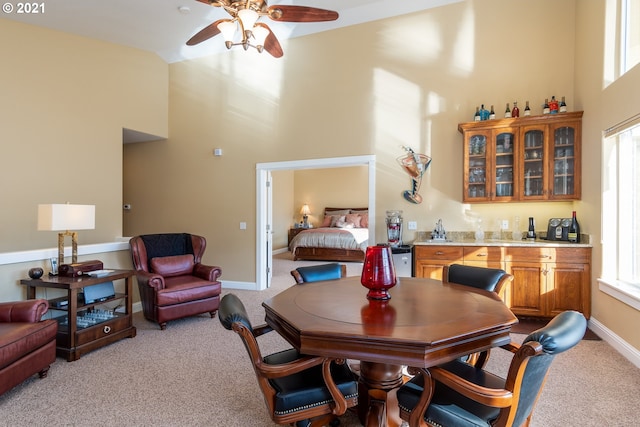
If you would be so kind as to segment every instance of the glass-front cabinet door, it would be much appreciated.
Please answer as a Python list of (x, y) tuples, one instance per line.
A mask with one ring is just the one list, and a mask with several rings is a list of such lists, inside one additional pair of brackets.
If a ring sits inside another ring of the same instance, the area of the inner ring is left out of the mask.
[(488, 186), (488, 182), (490, 167), (488, 153), (490, 132), (476, 132), (470, 133), (466, 139), (465, 149), (464, 180), (465, 184), (463, 201), (475, 201), (488, 200), (489, 195)]
[(569, 123), (554, 125), (550, 126), (551, 144), (551, 152), (553, 156), (552, 170), (550, 173), (552, 177), (549, 190), (550, 192), (550, 199), (573, 199), (580, 198), (580, 194), (581, 190), (580, 185), (580, 146), (578, 142), (580, 139), (580, 128), (578, 123)]
[(476, 203), (527, 201), (576, 200), (581, 198), (581, 126), (583, 111), (565, 113), (460, 123), (457, 129), (463, 134), (464, 148), (464, 163), (463, 202)]
[(522, 167), (519, 169), (522, 174), (521, 180), (522, 186), (521, 190), (522, 198), (526, 200), (530, 200), (543, 199), (547, 197), (546, 190), (546, 171), (545, 164), (546, 160), (545, 139), (545, 127), (524, 127), (522, 130)]
[(495, 142), (495, 162), (494, 160), (495, 168), (494, 185), (492, 188), (492, 198), (495, 199), (513, 198), (515, 189), (514, 180), (514, 132), (510, 129), (503, 129), (496, 131)]

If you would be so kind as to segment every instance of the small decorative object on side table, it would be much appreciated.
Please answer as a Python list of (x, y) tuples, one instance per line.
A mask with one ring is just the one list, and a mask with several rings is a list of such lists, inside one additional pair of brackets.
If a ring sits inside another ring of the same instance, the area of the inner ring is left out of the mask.
[[(62, 289), (68, 291), (66, 296), (49, 300), (50, 309), (67, 313), (57, 318), (59, 322), (56, 353), (70, 362), (77, 360), (84, 354), (119, 340), (126, 337), (132, 338), (136, 336), (136, 329), (132, 323), (132, 284), (135, 271), (131, 270), (110, 270), (109, 275), (98, 277), (84, 275), (77, 277), (55, 276), (45, 276), (38, 279), (24, 279), (19, 282), (27, 287), (27, 299), (35, 299), (37, 287)], [(87, 304), (80, 297), (83, 288), (121, 279), (125, 280), (124, 293), (117, 293), (113, 298), (103, 301)], [(124, 313), (98, 309), (99, 305), (117, 300), (124, 300)]]

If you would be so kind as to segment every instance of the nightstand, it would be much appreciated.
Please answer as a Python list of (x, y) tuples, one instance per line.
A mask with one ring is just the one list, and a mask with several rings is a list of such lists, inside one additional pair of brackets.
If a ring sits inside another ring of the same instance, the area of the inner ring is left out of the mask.
[(290, 228), (288, 234), (288, 244), (289, 246), (291, 242), (294, 237), (300, 232), (304, 230), (306, 230), (309, 228)]

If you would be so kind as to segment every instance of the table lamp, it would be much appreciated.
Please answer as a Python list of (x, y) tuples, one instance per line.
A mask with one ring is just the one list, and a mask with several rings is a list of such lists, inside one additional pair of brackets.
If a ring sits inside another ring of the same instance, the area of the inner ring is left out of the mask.
[(308, 228), (309, 226), (308, 220), (308, 216), (311, 212), (308, 204), (304, 204), (301, 209), (299, 213), (303, 215), (303, 228)]
[(64, 261), (64, 240), (66, 236), (71, 236), (72, 242), (72, 263), (77, 263), (77, 232), (72, 230), (83, 230), (95, 228), (95, 205), (49, 204), (40, 204), (38, 207), (38, 230), (60, 231), (65, 230), (58, 234), (58, 266), (62, 265)]

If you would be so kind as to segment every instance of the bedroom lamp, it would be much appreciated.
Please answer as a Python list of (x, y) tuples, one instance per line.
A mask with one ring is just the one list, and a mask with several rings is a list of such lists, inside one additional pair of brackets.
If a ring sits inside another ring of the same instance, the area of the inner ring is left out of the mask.
[(77, 263), (77, 232), (72, 230), (86, 230), (95, 228), (95, 205), (74, 205), (68, 204), (42, 204), (38, 205), (38, 230), (61, 231), (58, 235), (58, 266), (62, 265), (64, 261), (64, 240), (66, 236), (71, 236), (72, 242), (72, 263)]
[(309, 225), (308, 220), (308, 215), (312, 214), (311, 213), (310, 209), (308, 205), (309, 204), (304, 204), (301, 209), (299, 213), (303, 215), (303, 226), (304, 228), (308, 228)]

